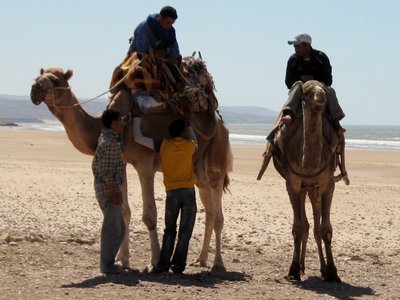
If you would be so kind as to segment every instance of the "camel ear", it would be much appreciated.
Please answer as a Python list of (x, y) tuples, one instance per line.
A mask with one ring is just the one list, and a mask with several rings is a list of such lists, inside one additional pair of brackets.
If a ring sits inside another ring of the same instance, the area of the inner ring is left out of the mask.
[(67, 81), (68, 80), (72, 77), (73, 73), (73, 71), (69, 69), (64, 73), (64, 76)]
[(42, 67), (40, 70), (40, 75), (44, 74), (44, 69)]

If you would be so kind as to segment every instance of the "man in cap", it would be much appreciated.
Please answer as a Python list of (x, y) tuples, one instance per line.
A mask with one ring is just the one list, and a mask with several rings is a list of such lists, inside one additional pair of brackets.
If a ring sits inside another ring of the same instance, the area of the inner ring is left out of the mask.
[[(337, 151), (340, 156), (340, 160), (339, 165), (342, 177), (346, 184), (350, 184), (346, 171), (344, 159), (344, 135), (345, 129), (341, 127), (339, 122), (345, 115), (338, 102), (334, 89), (330, 87), (332, 83), (332, 68), (328, 57), (324, 52), (311, 48), (312, 41), (311, 36), (305, 33), (300, 33), (291, 40), (288, 40), (288, 44), (294, 46), (295, 52), (289, 59), (287, 63), (285, 82), (289, 90), (289, 95), (287, 100), (283, 107), (280, 123), (289, 127), (300, 106), (302, 94), (301, 84), (309, 80), (317, 80), (323, 83), (327, 86), (327, 113), (339, 138), (339, 145)], [(280, 127), (280, 124), (268, 135), (267, 139), (269, 143), (266, 150), (264, 160), (264, 165), (257, 178), (259, 181), (271, 158), (275, 136)]]
[(288, 99), (283, 108), (283, 113), (282, 122), (289, 126), (300, 104), (301, 94), (301, 84), (309, 80), (317, 80), (324, 83), (328, 89), (327, 99), (328, 97), (327, 110), (328, 114), (332, 121), (333, 127), (340, 136), (346, 131), (341, 126), (339, 122), (345, 116), (338, 102), (334, 89), (330, 87), (332, 83), (332, 68), (328, 56), (323, 52), (319, 50), (313, 49), (311, 45), (312, 41), (311, 36), (305, 33), (302, 33), (295, 36), (292, 40), (288, 40), (288, 44), (294, 46), (295, 52), (289, 59), (287, 64), (285, 80), (286, 86), (290, 89)]

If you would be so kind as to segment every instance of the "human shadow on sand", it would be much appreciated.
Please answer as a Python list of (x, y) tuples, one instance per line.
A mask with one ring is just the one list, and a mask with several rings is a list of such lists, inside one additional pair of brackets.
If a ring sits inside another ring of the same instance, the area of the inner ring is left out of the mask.
[(293, 284), (303, 289), (313, 291), (318, 294), (330, 295), (332, 297), (342, 300), (349, 300), (360, 297), (367, 296), (372, 296), (375, 294), (374, 290), (368, 287), (353, 286), (353, 285), (344, 282), (340, 283), (335, 283), (325, 282), (321, 277), (313, 276), (308, 278), (303, 281), (289, 281)]
[(241, 272), (211, 272), (203, 271), (198, 273), (188, 274), (175, 274), (168, 272), (156, 274), (145, 271), (141, 272), (136, 270), (128, 270), (119, 274), (109, 275), (110, 276), (101, 275), (76, 283), (67, 284), (60, 286), (63, 288), (92, 288), (96, 286), (109, 283), (118, 284), (129, 286), (136, 286), (140, 281), (157, 282), (161, 284), (186, 286), (209, 287), (214, 287), (215, 285), (225, 281), (249, 281), (250, 276)]

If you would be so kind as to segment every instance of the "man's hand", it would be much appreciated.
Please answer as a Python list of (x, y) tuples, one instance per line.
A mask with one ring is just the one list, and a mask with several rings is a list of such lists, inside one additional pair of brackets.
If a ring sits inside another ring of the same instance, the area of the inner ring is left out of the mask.
[(122, 198), (120, 192), (119, 194), (117, 188), (114, 183), (110, 183), (109, 185), (108, 183), (108, 190), (109, 188), (111, 202), (115, 205), (121, 205), (122, 203)]

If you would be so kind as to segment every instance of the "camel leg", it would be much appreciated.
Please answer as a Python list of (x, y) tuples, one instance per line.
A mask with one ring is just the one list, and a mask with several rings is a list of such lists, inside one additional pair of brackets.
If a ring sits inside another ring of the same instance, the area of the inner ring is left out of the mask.
[(203, 187), (198, 187), (200, 198), (203, 204), (205, 211), (206, 216), (205, 217), (205, 227), (203, 243), (202, 249), (200, 254), (196, 261), (203, 267), (207, 267), (207, 262), (209, 250), (210, 243), (212, 234), (214, 222), (214, 213), (213, 204), (211, 200), (211, 188), (204, 186), (206, 187), (201, 186)]
[(121, 244), (117, 255), (116, 260), (123, 268), (130, 268), (130, 264), (129, 259), (130, 256), (129, 251), (129, 226), (131, 218), (131, 211), (129, 206), (128, 197), (127, 179), (126, 172), (126, 163), (123, 168), (124, 172), (124, 183), (121, 188), (122, 192), (123, 199), (122, 204), (122, 210), (123, 218), (125, 226), (125, 231), (124, 238)]
[(215, 208), (214, 223), (214, 229), (216, 242), (215, 249), (215, 257), (213, 266), (211, 271), (225, 271), (224, 265), (221, 252), (222, 244), (222, 231), (224, 223), (224, 218), (222, 208), (222, 193), (223, 189), (222, 187), (223, 183), (222, 180), (216, 189), (212, 189), (211, 194), (212, 195), (213, 207)]
[(321, 221), (321, 235), (323, 242), (324, 240), (326, 255), (326, 268), (324, 280), (331, 282), (336, 282), (340, 283), (342, 281), (337, 274), (337, 269), (334, 262), (331, 245), (332, 238), (333, 232), (330, 220), (330, 211), (333, 194), (334, 188), (334, 182), (331, 182), (332, 186), (327, 193), (323, 194), (321, 198), (321, 212), (322, 216)]
[(208, 186), (198, 186), (201, 201), (204, 207), (206, 216), (204, 238), (201, 253), (196, 261), (201, 266), (206, 267), (208, 257), (211, 238), (214, 229), (216, 239), (215, 252), (215, 256), (212, 271), (225, 271), (224, 265), (221, 252), (222, 244), (222, 231), (224, 222), (224, 218), (222, 208), (222, 201), (223, 181), (221, 181), (216, 188), (211, 188)]
[[(302, 222), (304, 226), (303, 228), (304, 230), (302, 238), (301, 254), (300, 259), (300, 269), (302, 274), (304, 275), (305, 273), (305, 260), (307, 245), (309, 234), (309, 227), (310, 227), (306, 214), (305, 209), (306, 208), (302, 209)], [(304, 207), (305, 205), (305, 198), (304, 200)]]
[(325, 278), (326, 274), (325, 275), (326, 269), (326, 264), (325, 259), (322, 248), (321, 227), (321, 195), (316, 191), (312, 192), (310, 192), (309, 195), (311, 202), (313, 211), (314, 225), (314, 237), (317, 245), (319, 258), (320, 262), (320, 271), (323, 278)]
[(294, 216), (292, 228), (292, 233), (294, 241), (294, 246), (293, 257), (289, 272), (286, 278), (289, 280), (301, 280), (300, 271), (301, 273), (301, 250), (303, 238), (304, 234), (306, 230), (305, 225), (303, 218), (305, 214), (305, 191), (299, 192), (295, 192), (287, 183), (287, 188), (292, 206)]
[(148, 229), (151, 247), (151, 264), (154, 268), (158, 263), (160, 255), (160, 246), (158, 238), (157, 227), (157, 213), (155, 201), (154, 196), (154, 180), (155, 172), (138, 172), (139, 178), (141, 186), (142, 193), (143, 207), (142, 220), (147, 228)]

